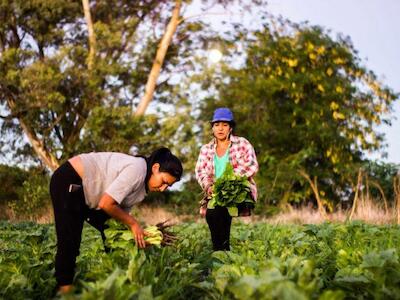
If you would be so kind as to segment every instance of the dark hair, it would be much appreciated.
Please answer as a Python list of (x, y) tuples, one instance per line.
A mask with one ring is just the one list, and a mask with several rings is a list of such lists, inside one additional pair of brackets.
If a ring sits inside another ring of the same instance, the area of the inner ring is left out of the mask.
[(228, 122), (230, 126), (232, 129), (232, 134), (234, 131), (236, 126), (236, 122), (233, 120), (229, 122)]
[(148, 157), (145, 158), (147, 165), (147, 172), (145, 182), (147, 183), (151, 177), (152, 171), (152, 166), (156, 163), (160, 163), (160, 172), (166, 172), (173, 176), (178, 182), (183, 174), (183, 169), (181, 161), (174, 155), (171, 152), (168, 148), (163, 147), (156, 150)]

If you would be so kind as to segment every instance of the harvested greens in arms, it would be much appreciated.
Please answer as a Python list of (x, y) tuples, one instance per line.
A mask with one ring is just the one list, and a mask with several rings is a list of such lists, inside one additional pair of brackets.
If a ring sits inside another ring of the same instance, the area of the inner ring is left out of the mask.
[(213, 209), (217, 206), (227, 207), (228, 211), (231, 216), (238, 216), (238, 209), (237, 205), (240, 204), (249, 203), (253, 204), (255, 203), (251, 196), (250, 186), (250, 182), (248, 181), (247, 177), (238, 175), (234, 173), (232, 165), (228, 163), (224, 172), (222, 176), (216, 180), (211, 198), (207, 205), (207, 209)]
[[(126, 248), (134, 244), (134, 238), (132, 232), (123, 224), (115, 220), (111, 219), (107, 221), (108, 228), (104, 230), (106, 238), (105, 243), (107, 247), (111, 249), (120, 248)], [(159, 247), (163, 246), (172, 245), (174, 241), (178, 239), (173, 232), (165, 230), (172, 226), (166, 221), (152, 226), (145, 227), (144, 230), (151, 235), (149, 236), (145, 236), (144, 239), (148, 245), (153, 245)]]

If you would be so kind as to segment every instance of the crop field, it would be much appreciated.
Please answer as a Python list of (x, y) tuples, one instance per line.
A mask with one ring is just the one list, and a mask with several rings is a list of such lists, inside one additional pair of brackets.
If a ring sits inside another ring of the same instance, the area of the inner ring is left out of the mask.
[[(232, 227), (231, 240), (232, 252), (212, 252), (208, 229), (206, 224), (190, 223), (172, 227), (179, 239), (174, 245), (160, 248), (154, 247), (139, 251), (132, 242), (114, 237), (109, 239), (110, 252), (106, 254), (99, 234), (88, 226), (84, 228), (81, 252), (77, 262), (74, 295), (64, 297), (68, 299), (243, 299), (400, 299), (400, 227), (392, 225), (375, 226), (357, 222), (347, 224), (297, 225), (272, 225), (261, 223), (247, 225), (236, 221)], [(14, 224), (3, 222), (0, 227), (0, 299), (51, 299), (55, 285), (54, 272), (55, 238), (54, 226), (25, 223)]]

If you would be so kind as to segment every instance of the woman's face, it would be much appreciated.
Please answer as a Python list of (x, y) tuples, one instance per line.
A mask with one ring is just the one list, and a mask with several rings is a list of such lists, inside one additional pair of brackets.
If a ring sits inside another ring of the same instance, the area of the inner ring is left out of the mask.
[(217, 122), (213, 123), (212, 128), (213, 134), (217, 139), (222, 141), (227, 139), (229, 135), (231, 132), (231, 128), (229, 123), (227, 122), (219, 121), (221, 122)]
[(160, 166), (158, 163), (154, 163), (152, 167), (152, 173), (148, 182), (148, 187), (149, 191), (156, 192), (162, 192), (164, 191), (174, 183), (176, 182), (176, 178), (170, 174), (169, 173), (160, 171)]

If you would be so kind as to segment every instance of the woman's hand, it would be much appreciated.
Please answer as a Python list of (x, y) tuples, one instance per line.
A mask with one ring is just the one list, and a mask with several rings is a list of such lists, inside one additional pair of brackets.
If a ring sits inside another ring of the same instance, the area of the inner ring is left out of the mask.
[(199, 210), (199, 212), (201, 216), (201, 217), (205, 217), (206, 215), (207, 210), (207, 206), (205, 205), (206, 206), (201, 206)]
[(208, 196), (211, 196), (213, 192), (213, 185), (212, 185), (210, 186), (209, 186), (206, 192)]
[(207, 210), (207, 206), (209, 199), (210, 198), (206, 195), (199, 203), (200, 204), (199, 213), (202, 216), (200, 217), (205, 217), (206, 215)]
[(146, 243), (144, 239), (145, 236), (148, 236), (148, 233), (145, 232), (138, 223), (134, 223), (136, 224), (131, 225), (131, 230), (134, 236), (136, 244), (139, 248), (144, 248), (146, 247)]
[(136, 219), (122, 209), (114, 199), (105, 192), (99, 203), (98, 208), (102, 209), (109, 215), (115, 219), (120, 221), (125, 224), (129, 226), (135, 239), (136, 245), (140, 248), (145, 248), (146, 244), (144, 238), (144, 237), (149, 235), (144, 231), (136, 220)]

